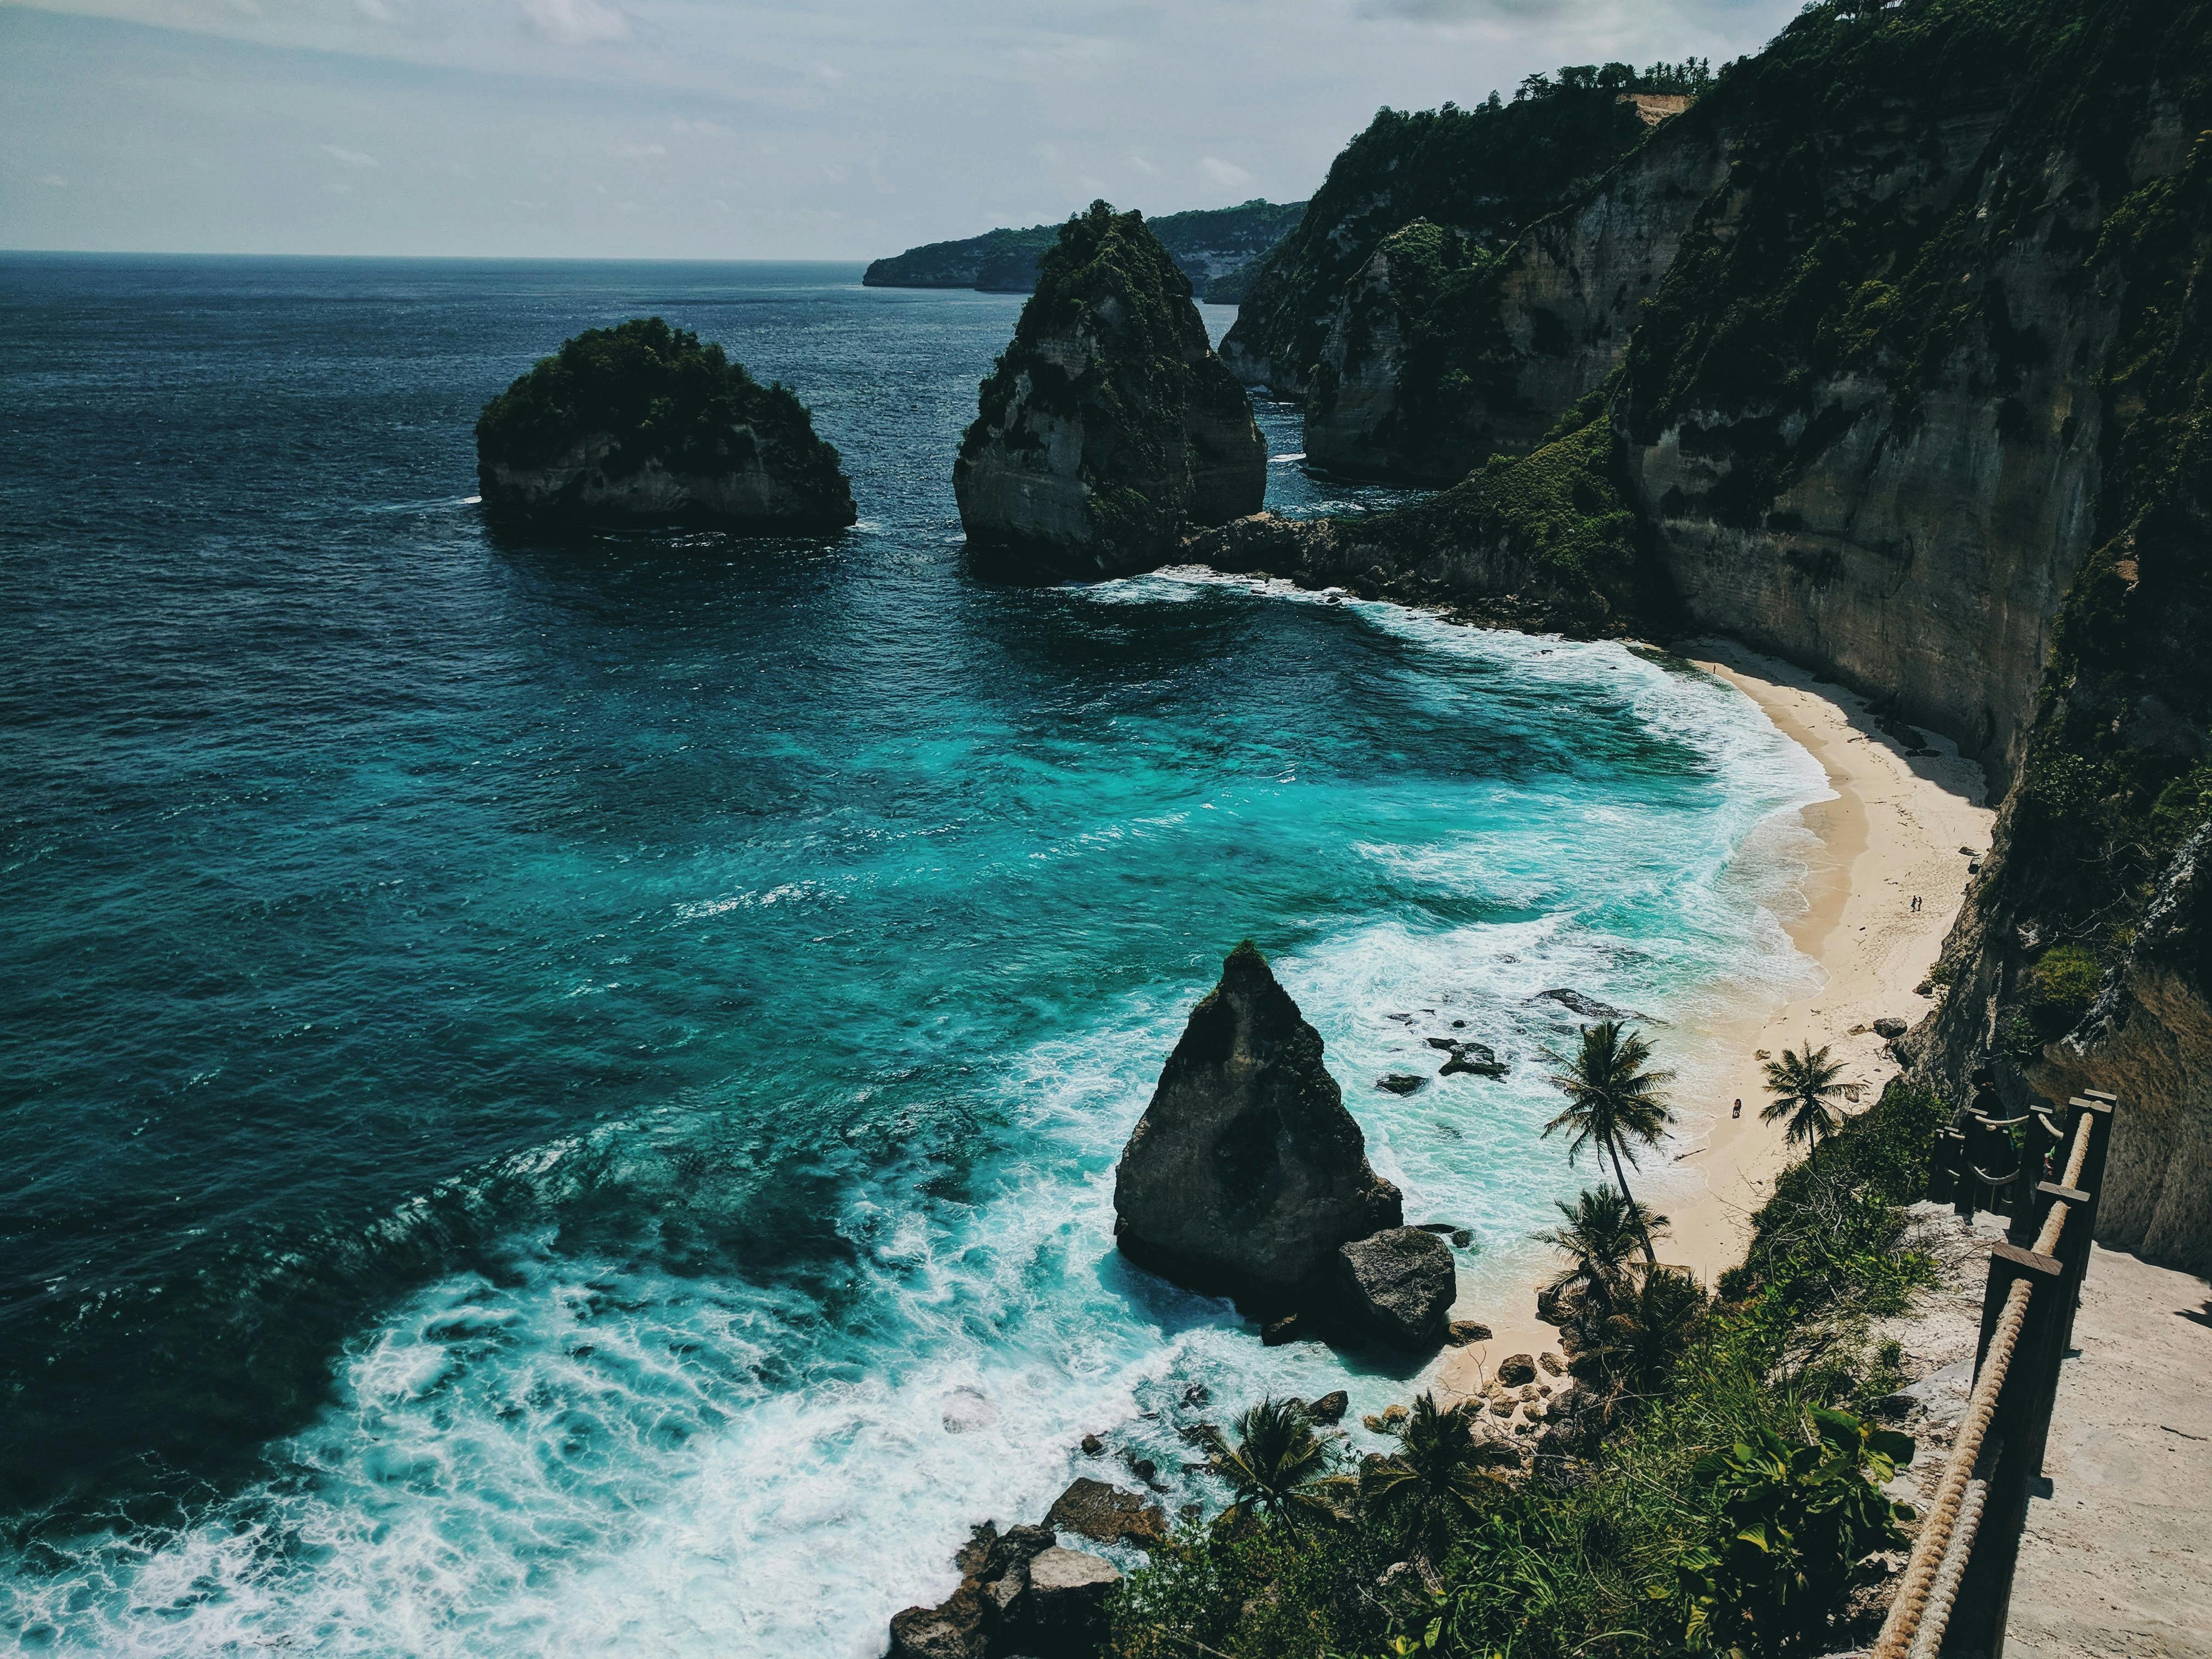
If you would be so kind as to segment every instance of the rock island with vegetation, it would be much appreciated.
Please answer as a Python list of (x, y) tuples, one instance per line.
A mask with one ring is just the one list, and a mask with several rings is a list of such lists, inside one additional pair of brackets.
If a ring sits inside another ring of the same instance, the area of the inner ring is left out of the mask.
[(584, 332), (539, 362), (487, 404), (476, 427), (480, 489), (487, 513), (505, 519), (573, 526), (696, 526), (744, 532), (826, 532), (852, 525), (858, 514), (836, 449), (816, 434), (809, 410), (781, 384), (761, 385), (715, 344), (653, 317)]
[(1182, 534), (1256, 512), (1264, 498), (1267, 452), (1243, 388), (1211, 349), (1188, 282), (1140, 215), (1098, 202), (1062, 227), (1009, 346), (980, 389), (980, 413), (963, 437), (952, 475), (961, 516), (971, 544), (1076, 574), (1115, 575), (1158, 567), (1176, 555)]

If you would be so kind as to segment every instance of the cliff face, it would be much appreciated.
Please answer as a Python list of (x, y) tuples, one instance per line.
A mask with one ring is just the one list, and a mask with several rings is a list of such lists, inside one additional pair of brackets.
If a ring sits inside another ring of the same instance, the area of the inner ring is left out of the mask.
[(786, 387), (761, 385), (712, 345), (656, 318), (587, 332), (568, 342), (488, 404), (477, 426), (479, 486), (487, 514), (549, 523), (618, 526), (702, 525), (742, 531), (829, 531), (854, 523), (857, 511), (836, 451), (814, 434), (810, 413)]
[[(1860, 688), (1980, 755), (2005, 797), (1996, 846), (1944, 955), (1948, 994), (1911, 1044), (1921, 1078), (1960, 1099), (1967, 1072), (1990, 1060), (2015, 1099), (2097, 1086), (2122, 1097), (2104, 1236), (2191, 1266), (2212, 1265), (2212, 1095), (2201, 870), (2212, 781), (2212, 9), (2200, 0), (1909, 0), (1813, 8), (1578, 198), (1506, 248), (1461, 328), (1483, 346), (1473, 423), (1500, 451), (1535, 446), (1523, 464), (1498, 463), (1418, 509), (1352, 524), (1270, 533), (1278, 568), (1341, 571), (1370, 560), (1367, 585), (1510, 621), (1537, 587), (1522, 552), (1563, 534), (1561, 512), (1529, 511), (1528, 494), (1632, 522), (1596, 564), (1542, 561), (1553, 590), (1534, 611), (1577, 631), (1673, 624), (1724, 631)], [(1595, 394), (1607, 441), (1568, 443), (1555, 420)], [(1477, 556), (1459, 556), (1443, 524), (1486, 527)], [(1592, 571), (1615, 578), (1590, 599), (1578, 606), (1573, 587)], [(1384, 412), (1403, 369), (1360, 394)], [(1678, 609), (1622, 612), (1640, 591)]]
[(1155, 567), (1173, 554), (1183, 532), (1257, 510), (1265, 493), (1266, 447), (1243, 391), (1212, 351), (1184, 277), (1138, 214), (1117, 214), (1102, 202), (1064, 227), (1008, 349), (979, 392), (980, 414), (965, 435), (954, 470), (955, 492), (970, 541), (1083, 574), (1117, 574)]
[(1389, 237), (1419, 219), (1454, 230), (1474, 247), (1489, 252), (1503, 246), (1528, 222), (1551, 210), (1641, 140), (1646, 129), (1634, 102), (1622, 100), (1631, 74), (1625, 65), (1612, 65), (1601, 85), (1593, 71), (1577, 71), (1573, 85), (1536, 77), (1515, 101), (1413, 113), (1385, 109), (1338, 157), (1299, 223), (1255, 274), (1222, 349), (1224, 360), (1246, 383), (1265, 383), (1280, 397), (1305, 397), (1332, 331), (1340, 296)]

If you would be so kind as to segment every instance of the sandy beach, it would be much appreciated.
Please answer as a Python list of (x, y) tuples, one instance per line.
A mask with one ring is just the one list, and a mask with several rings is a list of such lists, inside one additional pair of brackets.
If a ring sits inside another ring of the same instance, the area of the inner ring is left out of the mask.
[[(1964, 898), (1971, 857), (1987, 850), (1992, 819), (1980, 766), (1959, 757), (1951, 741), (1927, 733), (1934, 754), (1909, 755), (1868, 715), (1866, 698), (1727, 641), (1699, 640), (1682, 650), (1697, 665), (1734, 684), (1824, 767), (1836, 798), (1802, 810), (1803, 824), (1817, 841), (1802, 889), (1802, 910), (1785, 923), (1795, 945), (1821, 969), (1820, 987), (1767, 1015), (1717, 1019), (1674, 1034), (1674, 1040), (1709, 1062), (1700, 1071), (1720, 1079), (1718, 1115), (1706, 1121), (1711, 1102), (1699, 1100), (1674, 1144), (1644, 1159), (1648, 1170), (1663, 1158), (1703, 1175), (1703, 1188), (1667, 1199), (1673, 1227), (1659, 1254), (1707, 1283), (1742, 1258), (1750, 1219), (1778, 1171), (1798, 1156), (1759, 1115), (1767, 1100), (1759, 1054), (1829, 1045), (1856, 1092), (1856, 1109), (1871, 1105), (1899, 1068), (1871, 1027), (1877, 1018), (1917, 1022), (1932, 1005), (1918, 992)], [(1505, 1305), (1458, 1310), (1492, 1328), (1492, 1340), (1445, 1352), (1430, 1376), (1442, 1398), (1475, 1392), (1504, 1356), (1555, 1349), (1557, 1332), (1534, 1321), (1533, 1285)], [(1730, 1116), (1730, 1102), (1741, 1098), (1742, 1117)]]

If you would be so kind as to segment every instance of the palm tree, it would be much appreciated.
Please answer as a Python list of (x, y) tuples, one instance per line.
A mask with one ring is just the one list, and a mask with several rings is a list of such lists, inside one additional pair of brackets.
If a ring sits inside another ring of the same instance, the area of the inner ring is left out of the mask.
[(1590, 1368), (1611, 1382), (1614, 1394), (1650, 1395), (1662, 1382), (1705, 1313), (1705, 1297), (1702, 1287), (1686, 1273), (1671, 1269), (1656, 1269), (1599, 1325), (1597, 1343), (1575, 1361), (1577, 1369)]
[[(1569, 1098), (1568, 1107), (1544, 1127), (1545, 1138), (1565, 1127), (1574, 1133), (1568, 1150), (1571, 1164), (1583, 1146), (1595, 1142), (1612, 1160), (1621, 1193), (1633, 1201), (1625, 1174), (1622, 1149), (1626, 1146), (1629, 1161), (1634, 1161), (1636, 1145), (1657, 1145), (1674, 1117), (1660, 1092), (1674, 1079), (1671, 1072), (1644, 1070), (1652, 1055), (1651, 1047), (1641, 1034), (1609, 1019), (1582, 1029), (1580, 1047), (1571, 1057), (1552, 1056), (1559, 1066), (1549, 1080)], [(1648, 1263), (1656, 1266), (1656, 1259), (1648, 1227), (1638, 1227)]]
[(1843, 1094), (1845, 1085), (1838, 1080), (1844, 1067), (1844, 1062), (1829, 1060), (1830, 1047), (1813, 1049), (1808, 1042), (1802, 1054), (1784, 1049), (1780, 1059), (1768, 1061), (1765, 1066), (1765, 1083), (1776, 1098), (1761, 1111), (1762, 1121), (1787, 1121), (1786, 1143), (1793, 1146), (1809, 1141), (1815, 1154), (1838, 1126), (1842, 1115), (1830, 1098)]
[(1538, 1231), (1534, 1237), (1567, 1255), (1571, 1264), (1558, 1273), (1547, 1288), (1549, 1292), (1571, 1294), (1598, 1316), (1607, 1315), (1631, 1287), (1627, 1261), (1640, 1242), (1668, 1231), (1670, 1220), (1604, 1185), (1583, 1190), (1574, 1204), (1555, 1201), (1565, 1220), (1559, 1227)]
[(1474, 1430), (1478, 1407), (1468, 1401), (1440, 1411), (1431, 1393), (1417, 1397), (1408, 1417), (1395, 1431), (1400, 1443), (1396, 1453), (1368, 1459), (1358, 1480), (1362, 1504), (1406, 1538), (1427, 1562), (1437, 1563), (1449, 1552), (1455, 1534), (1480, 1519), (1482, 1497), (1502, 1483)]
[(1200, 1442), (1208, 1452), (1208, 1468), (1231, 1487), (1235, 1499), (1219, 1518), (1231, 1528), (1256, 1518), (1294, 1534), (1305, 1522), (1334, 1523), (1342, 1518), (1337, 1502), (1352, 1483), (1329, 1473), (1334, 1452), (1330, 1442), (1316, 1435), (1301, 1402), (1264, 1398), (1242, 1413), (1236, 1425), (1239, 1439), (1233, 1447), (1218, 1428), (1204, 1425)]

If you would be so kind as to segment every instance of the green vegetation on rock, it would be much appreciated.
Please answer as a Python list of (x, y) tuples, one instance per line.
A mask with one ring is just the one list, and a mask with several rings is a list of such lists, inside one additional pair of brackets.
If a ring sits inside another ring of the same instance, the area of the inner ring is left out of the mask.
[[(1647, 129), (1634, 104), (1622, 100), (1632, 92), (1686, 88), (1697, 81), (1697, 66), (1655, 65), (1648, 78), (1622, 64), (1565, 69), (1557, 78), (1529, 76), (1510, 102), (1492, 96), (1473, 107), (1408, 112), (1386, 108), (1338, 155), (1297, 226), (1254, 276), (1223, 353), (1237, 372), (1287, 395), (1303, 395), (1318, 361), (1339, 295), (1389, 236), (1419, 220), (1458, 233), (1472, 252), (1495, 253), (1526, 225), (1570, 199), (1640, 141)], [(1440, 348), (1454, 342), (1454, 293), (1438, 289)]]
[(623, 520), (699, 519), (835, 526), (854, 520), (851, 493), (836, 449), (814, 433), (811, 414), (793, 392), (781, 384), (762, 385), (713, 343), (654, 317), (583, 332), (538, 362), (485, 406), (476, 426), (480, 486), (489, 510)]

